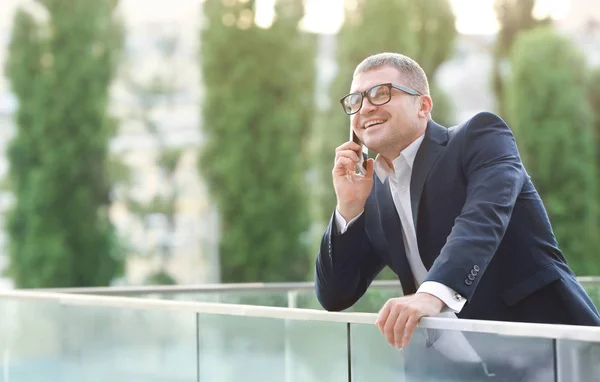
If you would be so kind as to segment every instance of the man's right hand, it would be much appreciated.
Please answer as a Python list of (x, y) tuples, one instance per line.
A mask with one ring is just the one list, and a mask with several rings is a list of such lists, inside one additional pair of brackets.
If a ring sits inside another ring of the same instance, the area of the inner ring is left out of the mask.
[(360, 145), (352, 141), (348, 141), (336, 149), (335, 163), (332, 172), (333, 182), (337, 200), (337, 209), (344, 219), (348, 222), (358, 215), (364, 210), (364, 206), (373, 186), (374, 159), (370, 158), (366, 161), (366, 175), (364, 176), (356, 173), (355, 164), (360, 162), (357, 152), (362, 154)]

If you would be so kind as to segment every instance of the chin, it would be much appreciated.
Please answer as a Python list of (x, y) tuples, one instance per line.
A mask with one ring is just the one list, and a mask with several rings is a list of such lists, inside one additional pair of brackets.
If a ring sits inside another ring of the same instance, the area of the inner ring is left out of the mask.
[(371, 139), (369, 140), (365, 140), (364, 143), (367, 148), (371, 151), (375, 152), (379, 152), (379, 151), (382, 146), (380, 141)]

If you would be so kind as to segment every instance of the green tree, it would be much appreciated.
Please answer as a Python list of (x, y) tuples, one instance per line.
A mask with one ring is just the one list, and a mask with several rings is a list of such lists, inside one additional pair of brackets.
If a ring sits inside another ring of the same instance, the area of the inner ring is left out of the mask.
[(504, 74), (508, 57), (514, 43), (520, 32), (528, 30), (548, 23), (548, 19), (539, 20), (533, 17), (533, 9), (537, 0), (494, 0), (494, 7), (499, 25), (499, 30), (493, 54), (492, 79), (492, 86), (496, 97), (497, 111), (503, 118), (507, 117), (507, 112), (504, 100), (505, 98), (505, 84), (506, 80)]
[(507, 106), (523, 160), (546, 206), (559, 244), (577, 275), (596, 274), (600, 269), (600, 263), (597, 259), (597, 213), (595, 153), (591, 110), (587, 101), (587, 70), (581, 53), (566, 39), (545, 28), (524, 32), (517, 38), (510, 60), (512, 72), (507, 88)]
[(36, 3), (47, 17), (44, 21), (37, 20), (23, 8), (16, 12), (6, 67), (6, 73), (19, 105), (16, 115), (17, 133), (8, 150), (10, 188), (16, 200), (7, 218), (7, 230), (9, 238), (10, 265), (9, 272), (18, 287), (66, 287), (107, 285), (123, 268), (118, 240), (108, 217), (109, 187), (106, 170), (108, 141), (115, 129), (115, 122), (108, 114), (108, 92), (122, 44), (123, 30), (114, 13), (117, 2), (113, 0), (73, 0), (68, 3), (58, 0), (45, 0)]
[[(347, 6), (345, 12), (345, 22), (338, 33), (336, 59), (338, 67), (336, 76), (329, 90), (329, 105), (322, 108), (313, 125), (311, 157), (314, 159), (315, 181), (311, 188), (313, 192), (313, 213), (317, 222), (315, 233), (319, 238), (332, 213), (336, 203), (332, 185), (331, 172), (335, 148), (349, 139), (349, 120), (340, 107), (338, 100), (344, 95), (348, 93), (355, 66), (369, 55), (387, 51), (401, 53), (416, 59), (427, 73), (434, 102), (432, 117), (442, 123), (448, 123), (452, 120), (451, 103), (435, 83), (434, 77), (438, 68), (452, 53), (456, 36), (455, 17), (447, 0), (425, 0), (417, 2), (406, 0), (361, 0), (351, 7)], [(440, 99), (439, 109), (435, 100)]]
[(594, 113), (594, 129), (597, 145), (596, 143), (597, 153), (600, 148), (600, 67), (591, 71), (589, 83), (588, 94), (590, 104), (592, 109)]
[(254, 24), (253, 2), (209, 0), (203, 4), (207, 25), (201, 34), (201, 71), (206, 90), (203, 106), (203, 123), (202, 130), (205, 141), (199, 161), (200, 170), (208, 184), (210, 194), (218, 204), (222, 226), (222, 238), (220, 246), (221, 275), (223, 282), (264, 281), (289, 281), (306, 279), (309, 267), (306, 236), (309, 226), (305, 177), (307, 162), (305, 149), (313, 103), (314, 70), (313, 66), (314, 48), (313, 36), (299, 32), (298, 23), (302, 15), (302, 0), (279, 0), (276, 4), (276, 16), (271, 28), (261, 28)]
[[(600, 66), (591, 71), (589, 82), (588, 95), (591, 108), (594, 114), (594, 128), (596, 160), (596, 165), (597, 175), (596, 179), (600, 179), (600, 155), (597, 154), (600, 152)], [(600, 186), (597, 190), (598, 192), (597, 200), (600, 204)]]

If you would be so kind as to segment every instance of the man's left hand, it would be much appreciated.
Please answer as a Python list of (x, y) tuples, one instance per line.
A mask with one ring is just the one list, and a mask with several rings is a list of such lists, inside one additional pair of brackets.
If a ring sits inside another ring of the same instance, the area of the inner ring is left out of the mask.
[(400, 348), (408, 345), (412, 337), (414, 331), (421, 317), (427, 316), (431, 317), (439, 314), (445, 305), (443, 301), (433, 295), (426, 293), (417, 293), (412, 295), (389, 299), (380, 311), (377, 318), (376, 324), (390, 345)]

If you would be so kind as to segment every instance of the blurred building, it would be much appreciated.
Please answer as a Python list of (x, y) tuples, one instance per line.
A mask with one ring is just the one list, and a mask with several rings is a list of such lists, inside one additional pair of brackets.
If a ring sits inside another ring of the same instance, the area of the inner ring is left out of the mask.
[(495, 111), (495, 100), (493, 91), (491, 87), (492, 55), (496, 35), (464, 35), (458, 34), (456, 41), (454, 54), (438, 68), (435, 79), (441, 89), (447, 93), (452, 102), (454, 109), (454, 124), (458, 124), (470, 118), (475, 114), (482, 111)]
[(600, 65), (600, 2), (596, 0), (570, 0), (570, 6), (565, 17), (555, 22), (556, 27), (575, 41), (584, 52), (588, 60), (589, 64), (596, 67)]
[[(140, 284), (151, 274), (159, 270), (163, 261), (169, 274), (182, 284), (213, 282), (219, 282), (218, 251), (218, 213), (209, 200), (206, 188), (198, 173), (197, 156), (201, 142), (199, 112), (201, 92), (197, 56), (201, 11), (200, 2), (192, 0), (179, 1), (177, 8), (165, 1), (124, 0), (120, 4), (127, 26), (126, 53), (123, 68), (113, 90), (113, 110), (122, 122), (120, 133), (111, 143), (111, 152), (131, 168), (131, 184), (114, 193), (115, 199), (111, 209), (111, 215), (125, 242), (130, 245), (131, 250), (127, 266), (127, 283)], [(154, 135), (148, 132), (138, 118), (140, 99), (127, 84), (132, 81), (141, 84), (149, 84), (159, 76), (169, 85), (169, 102), (159, 104), (148, 112), (158, 128), (158, 134)], [(175, 231), (170, 231), (166, 216), (158, 213), (140, 217), (131, 213), (123, 195), (134, 198), (137, 202), (148, 203), (155, 195), (168, 195), (175, 185), (178, 195), (175, 205)], [(173, 180), (167, 179), (156, 163), (162, 147), (182, 149), (183, 153)], [(168, 40), (176, 46), (171, 56), (165, 57), (157, 47)], [(172, 255), (164, 260), (159, 253), (166, 249)]]

